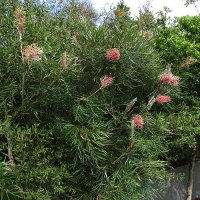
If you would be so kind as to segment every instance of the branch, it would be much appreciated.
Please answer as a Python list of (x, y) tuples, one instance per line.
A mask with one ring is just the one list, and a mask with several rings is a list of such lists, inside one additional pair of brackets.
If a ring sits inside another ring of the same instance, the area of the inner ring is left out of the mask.
[(14, 167), (15, 166), (14, 157), (12, 151), (12, 144), (11, 139), (8, 132), (9, 132), (9, 127), (7, 114), (5, 112), (6, 124), (6, 128), (7, 134), (6, 132), (7, 138), (7, 144), (8, 142), (7, 146), (8, 144), (7, 150), (8, 148), (8, 156), (11, 167)]
[(25, 93), (24, 89), (25, 79), (25, 75), (26, 73), (24, 71), (24, 64), (23, 49), (22, 38), (22, 34), (20, 30), (18, 28), (19, 38), (20, 44), (20, 48), (22, 59), (23, 70), (22, 77), (22, 87), (21, 85), (22, 89), (21, 93), (22, 99), (22, 105), (24, 105), (24, 91)]
[(22, 78), (22, 89), (21, 93), (22, 99), (22, 105), (24, 105), (24, 91), (25, 77), (25, 73), (23, 71)]
[(112, 162), (112, 166), (113, 165), (121, 160), (122, 157), (125, 156), (129, 154), (132, 147), (133, 146), (133, 142), (131, 142), (129, 146), (127, 148), (125, 152), (121, 154), (119, 158), (118, 158), (114, 161)]
[(12, 151), (12, 145), (11, 140), (9, 135), (7, 136), (8, 148), (8, 156), (11, 167), (14, 167), (15, 165), (14, 159)]
[(78, 199), (72, 198), (74, 197), (68, 194), (63, 194), (64, 196), (69, 198), (71, 200), (76, 200)]
[[(8, 154), (4, 153), (5, 152), (0, 152), (1, 154), (8, 157), (9, 158)], [(15, 157), (14, 161), (15, 160), (19, 162), (22, 162), (20, 160)]]
[(195, 162), (197, 156), (199, 152), (199, 147), (195, 147), (194, 151), (193, 152), (192, 159), (190, 163), (189, 174), (188, 186), (187, 191), (187, 199), (185, 200), (192, 200), (193, 183), (194, 170)]

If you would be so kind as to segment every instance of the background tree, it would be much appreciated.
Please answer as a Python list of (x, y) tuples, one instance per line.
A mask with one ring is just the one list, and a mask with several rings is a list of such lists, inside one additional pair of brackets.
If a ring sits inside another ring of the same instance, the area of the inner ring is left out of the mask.
[(180, 75), (180, 86), (182, 93), (176, 101), (175, 106), (170, 112), (166, 119), (170, 125), (175, 125), (172, 129), (172, 133), (171, 142), (169, 148), (169, 158), (171, 158), (172, 164), (176, 166), (182, 165), (188, 163), (190, 164), (190, 176), (188, 186), (188, 195), (187, 199), (191, 199), (192, 197), (193, 172), (195, 160), (199, 153), (199, 104), (199, 29), (198, 27), (200, 20), (199, 16), (193, 16), (195, 17), (187, 16), (176, 18), (173, 22), (167, 21), (166, 14), (164, 18), (161, 11), (161, 14), (157, 21), (155, 26), (154, 39), (156, 43), (156, 47), (160, 53), (164, 63), (172, 63), (173, 71)]

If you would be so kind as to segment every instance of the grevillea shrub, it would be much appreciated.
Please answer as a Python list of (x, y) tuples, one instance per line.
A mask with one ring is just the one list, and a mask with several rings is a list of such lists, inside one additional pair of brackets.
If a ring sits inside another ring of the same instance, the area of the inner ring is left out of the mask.
[[(164, 118), (154, 118), (154, 112), (159, 112), (159, 109), (173, 103), (173, 97), (179, 87), (160, 82), (160, 76), (166, 67), (161, 65), (159, 56), (153, 47), (153, 40), (144, 38), (144, 31), (139, 29), (136, 22), (129, 17), (128, 8), (121, 3), (118, 7), (119, 15), (111, 10), (112, 14), (107, 16), (100, 26), (95, 26), (96, 15), (91, 6), (87, 4), (61, 1), (51, 10), (44, 4), (40, 4), (34, 1), (23, 1), (23, 2), (4, 0), (0, 5), (1, 9), (0, 38), (0, 85), (1, 89), (0, 102), (0, 113), (1, 117), (0, 130), (0, 182), (1, 198), (6, 195), (12, 199), (52, 199), (80, 199), (84, 200), (95, 199), (153, 199), (155, 189), (151, 183), (153, 179), (161, 183), (166, 174), (167, 164), (164, 160), (166, 152), (166, 138), (168, 133), (165, 128)], [(157, 106), (155, 99), (159, 95), (170, 95), (172, 102)]]

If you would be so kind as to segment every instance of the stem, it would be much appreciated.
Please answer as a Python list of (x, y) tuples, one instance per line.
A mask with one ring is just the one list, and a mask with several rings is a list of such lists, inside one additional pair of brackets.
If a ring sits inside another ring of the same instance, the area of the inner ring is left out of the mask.
[(24, 89), (25, 79), (24, 64), (23, 49), (22, 38), (22, 34), (20, 30), (18, 28), (19, 38), (20, 44), (20, 48), (22, 59), (23, 70), (22, 79), (22, 89), (21, 93), (22, 99), (22, 105), (24, 105)]
[(100, 90), (102, 89), (100, 87), (98, 90), (86, 98), (90, 98), (91, 97), (95, 94)]
[(14, 167), (15, 165), (14, 159), (12, 151), (12, 145), (10, 136), (8, 134), (7, 138), (8, 146), (8, 155), (9, 161), (11, 166)]
[(85, 98), (83, 97), (79, 100), (83, 100), (91, 97), (95, 94), (102, 89), (101, 87), (89, 96)]
[(61, 75), (62, 71), (61, 70), (58, 74), (53, 80), (47, 88), (48, 89), (56, 82)]
[(9, 127), (7, 114), (5, 112), (6, 124), (6, 128), (7, 134), (6, 132), (7, 138), (8, 148), (7, 146), (8, 150), (8, 156), (11, 167), (14, 167), (15, 166), (14, 157), (12, 151), (12, 144), (11, 139), (9, 135)]
[(125, 152), (120, 155), (116, 160), (112, 162), (112, 166), (113, 165), (121, 160), (123, 156), (125, 156), (129, 154), (131, 149), (133, 145), (133, 141), (132, 143), (131, 141)]
[(194, 176), (193, 178), (194, 172), (195, 160), (199, 152), (199, 148), (197, 147), (195, 147), (192, 157), (192, 159), (190, 163), (189, 174), (188, 186), (187, 191), (187, 199), (185, 200), (192, 200), (193, 183), (193, 180)]
[(22, 105), (24, 105), (24, 91), (25, 77), (25, 72), (23, 72), (22, 77), (22, 90), (21, 94), (22, 98)]
[(116, 119), (120, 124), (123, 128), (127, 128), (127, 126), (116, 116), (115, 115), (113, 109), (113, 108), (112, 106), (110, 110), (107, 108), (108, 113), (114, 118), (112, 119)]
[(96, 200), (101, 200), (101, 196), (102, 195), (98, 194)]
[[(8, 154), (4, 153), (5, 152), (0, 152), (1, 154), (9, 158)], [(17, 158), (16, 157), (13, 159), (19, 162), (22, 162)]]
[(20, 49), (22, 57), (22, 60), (24, 60), (23, 57), (23, 51), (22, 38), (22, 34), (20, 30), (18, 29), (19, 36), (20, 44)]
[(64, 194), (64, 196), (65, 196), (71, 200), (78, 200), (74, 198), (72, 198), (74, 197), (68, 194)]

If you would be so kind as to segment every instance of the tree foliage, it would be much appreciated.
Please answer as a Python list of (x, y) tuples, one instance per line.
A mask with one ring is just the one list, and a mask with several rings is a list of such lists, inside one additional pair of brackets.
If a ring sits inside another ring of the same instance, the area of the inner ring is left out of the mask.
[(185, 16), (173, 19), (167, 17), (168, 10), (160, 11), (158, 18), (154, 18), (149, 28), (153, 33), (152, 39), (155, 41), (156, 47), (162, 58), (163, 63), (172, 65), (172, 69), (180, 78), (180, 87), (181, 91), (180, 96), (176, 98), (173, 108), (168, 112), (167, 116), (163, 113), (168, 124), (169, 125), (167, 129), (171, 131), (171, 136), (167, 138), (169, 146), (169, 153), (168, 157), (172, 162), (174, 166), (178, 166), (190, 162), (194, 149), (199, 146), (199, 75), (199, 24), (200, 20), (199, 16)]
[[(0, 128), (1, 138), (0, 147), (1, 153), (0, 176), (1, 199), (7, 194), (8, 198), (35, 199), (68, 199), (72, 198), (81, 199), (139, 199), (144, 198), (153, 199), (155, 194), (155, 188), (152, 183), (156, 179), (160, 184), (165, 176), (169, 176), (166, 172), (168, 165), (165, 159), (168, 149), (168, 143), (169, 131), (163, 116), (158, 117), (154, 114), (161, 110), (166, 111), (170, 109), (172, 102), (161, 105), (155, 102), (157, 95), (169, 95), (172, 99), (179, 95), (179, 86), (162, 84), (158, 79), (167, 66), (161, 63), (160, 55), (155, 51), (154, 44), (146, 31), (136, 21), (131, 19), (128, 12), (128, 8), (121, 3), (116, 10), (106, 17), (102, 25), (98, 27), (95, 26), (96, 15), (92, 8), (86, 4), (73, 1), (69, 3), (61, 2), (53, 14), (46, 5), (31, 1), (18, 2), (6, 0), (1, 3), (0, 64), (0, 71), (1, 103), (0, 107), (1, 123)], [(139, 113), (144, 118), (144, 127), (139, 128), (134, 125), (132, 117)], [(120, 51), (115, 60), (109, 60), (108, 53), (110, 49)]]

